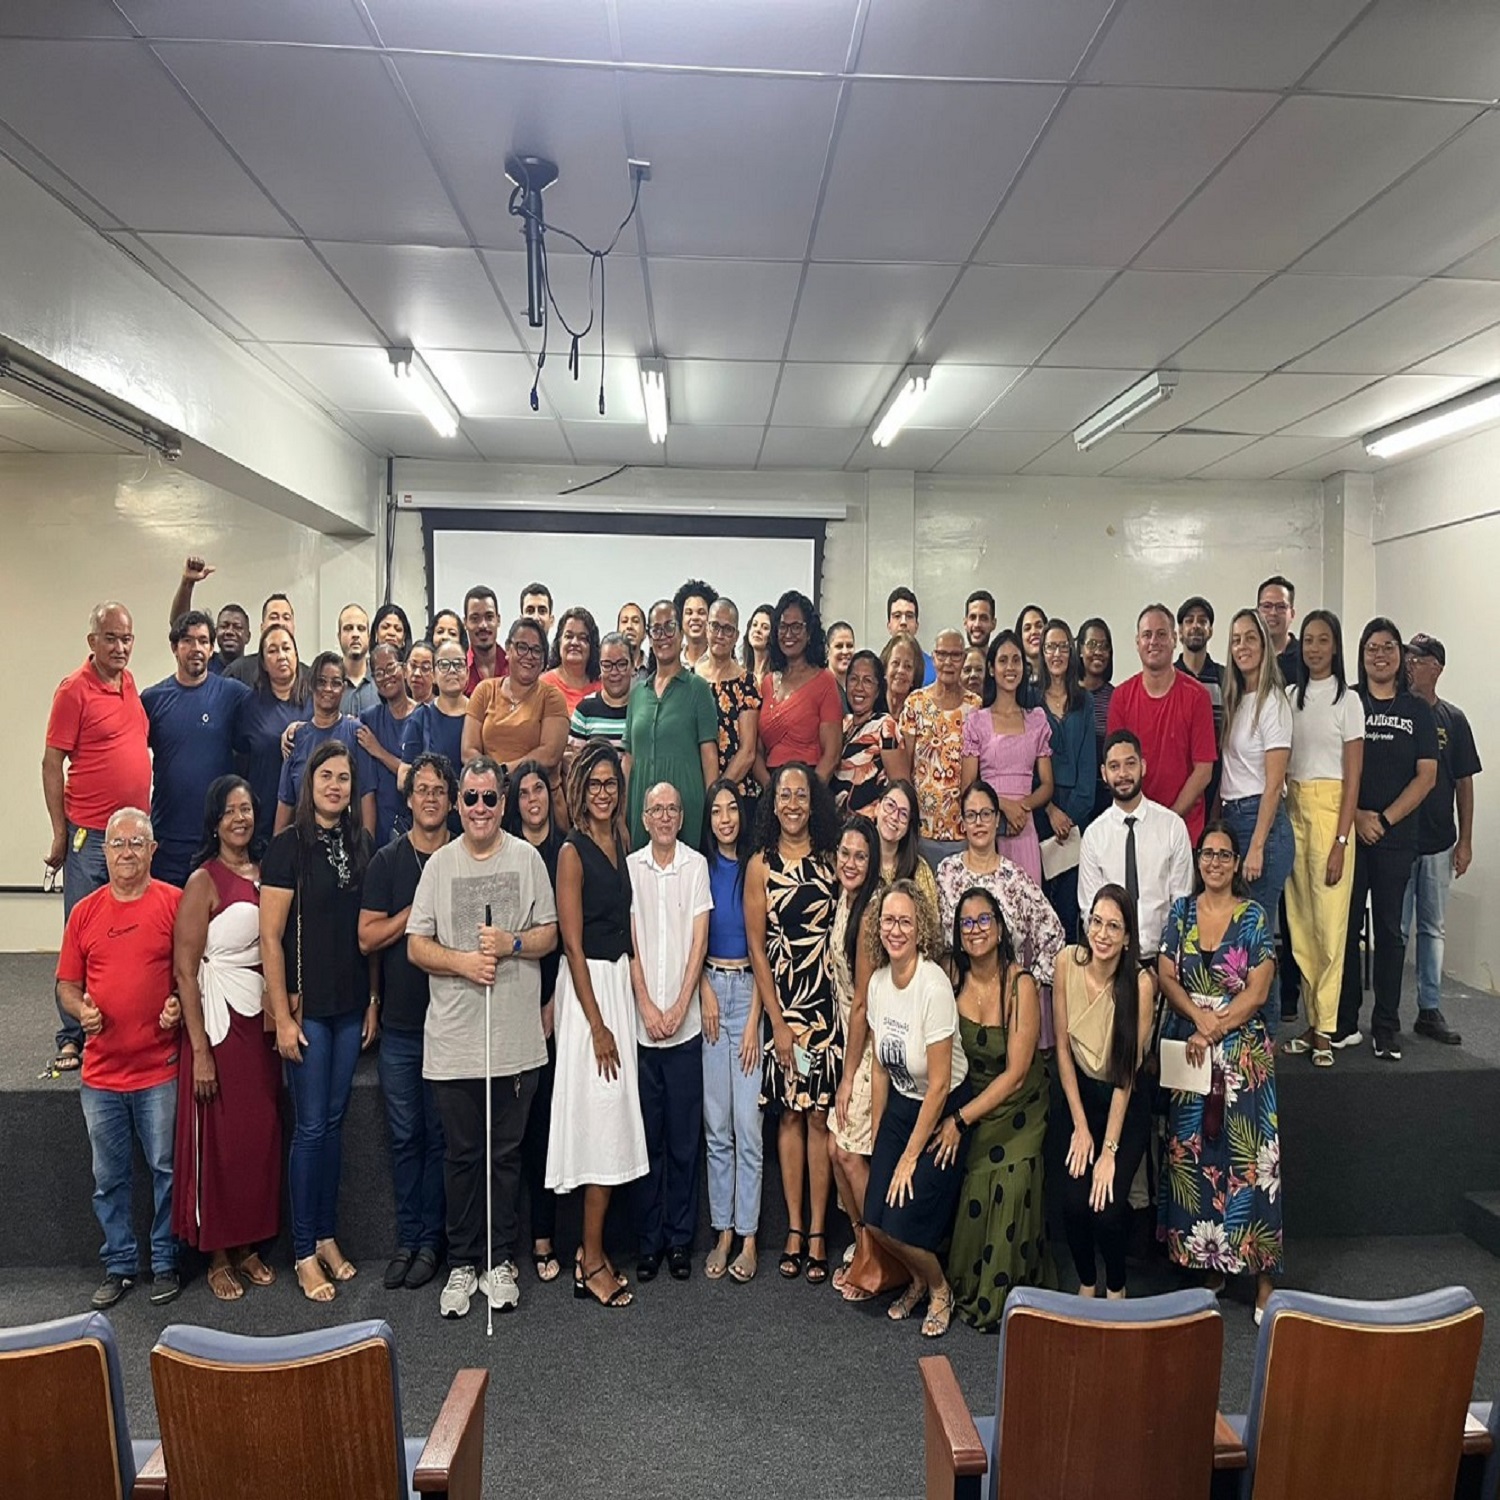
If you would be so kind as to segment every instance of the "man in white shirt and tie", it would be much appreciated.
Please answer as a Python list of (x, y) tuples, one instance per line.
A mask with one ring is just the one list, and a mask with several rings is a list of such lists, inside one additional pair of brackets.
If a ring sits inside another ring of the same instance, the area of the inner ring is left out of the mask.
[(717, 1036), (718, 1018), (698, 998), (713, 904), (706, 858), (678, 839), (683, 817), (682, 796), (672, 784), (661, 782), (647, 789), (642, 816), (651, 841), (628, 857), (634, 941), (630, 970), (636, 1002), (640, 1108), (648, 1150), (648, 1174), (633, 1185), (632, 1200), (639, 1244), (638, 1279), (647, 1282), (657, 1276), (664, 1253), (673, 1279), (686, 1280), (691, 1273), (690, 1246), (697, 1226), (699, 1158), (703, 1110), (702, 1035)]
[(1112, 803), (1084, 831), (1080, 854), (1078, 892), (1080, 912), (1088, 914), (1099, 886), (1111, 882), (1120, 884), (1135, 898), (1142, 961), (1153, 967), (1162, 932), (1173, 899), (1191, 894), (1193, 887), (1193, 856), (1187, 828), (1181, 816), (1142, 795), (1146, 765), (1139, 740), (1129, 729), (1116, 729), (1105, 739), (1102, 774), (1112, 794)]

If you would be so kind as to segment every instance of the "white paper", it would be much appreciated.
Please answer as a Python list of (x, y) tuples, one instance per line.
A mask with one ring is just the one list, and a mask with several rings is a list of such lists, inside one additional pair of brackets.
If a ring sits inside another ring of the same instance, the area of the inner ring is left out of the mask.
[(1040, 843), (1041, 862), (1044, 878), (1051, 879), (1079, 866), (1081, 855), (1081, 838), (1076, 829), (1065, 842), (1061, 842), (1053, 835)]
[(1207, 1096), (1211, 1086), (1211, 1060), (1209, 1048), (1205, 1048), (1201, 1063), (1195, 1065), (1188, 1060), (1186, 1041), (1163, 1039), (1160, 1044), (1160, 1082), (1163, 1088)]

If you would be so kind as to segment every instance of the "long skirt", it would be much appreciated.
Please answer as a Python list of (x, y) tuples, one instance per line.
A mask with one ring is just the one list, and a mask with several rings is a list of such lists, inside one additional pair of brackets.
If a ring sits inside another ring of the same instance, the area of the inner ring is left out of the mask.
[[(905, 1096), (892, 1087), (874, 1141), (865, 1206), (865, 1223), (900, 1243), (937, 1253), (949, 1239), (964, 1175), (964, 1157), (968, 1143), (961, 1141), (958, 1159), (941, 1168), (937, 1166), (934, 1152), (922, 1149), (912, 1180), (913, 1196), (898, 1208), (885, 1202), (897, 1163), (905, 1150), (920, 1113), (922, 1101)], [(966, 1081), (948, 1095), (941, 1119), (959, 1109), (970, 1097)]]

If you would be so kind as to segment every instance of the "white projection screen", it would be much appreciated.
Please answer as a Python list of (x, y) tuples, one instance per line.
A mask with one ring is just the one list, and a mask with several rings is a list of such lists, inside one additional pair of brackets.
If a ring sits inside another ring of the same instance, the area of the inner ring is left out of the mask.
[[(513, 516), (497, 515), (480, 526), (434, 510), (426, 513), (432, 607), (460, 609), (467, 589), (482, 583), (494, 588), (503, 622), (516, 618), (521, 587), (536, 580), (552, 589), (555, 615), (578, 604), (592, 611), (602, 633), (614, 628), (619, 607), (631, 599), (647, 609), (655, 599), (672, 596), (685, 579), (702, 578), (739, 605), (742, 627), (755, 606), (795, 587), (817, 601), (823, 523), (769, 523), (735, 517), (693, 519), (696, 534), (673, 534), (651, 529), (652, 517), (598, 516), (597, 529), (549, 530), (556, 517), (535, 517), (533, 529), (517, 527)], [(776, 530), (800, 529), (804, 535), (765, 534), (774, 526)]]

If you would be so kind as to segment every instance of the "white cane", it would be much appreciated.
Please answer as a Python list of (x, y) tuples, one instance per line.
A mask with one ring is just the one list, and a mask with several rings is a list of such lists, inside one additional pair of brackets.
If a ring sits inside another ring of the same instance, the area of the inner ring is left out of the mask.
[[(491, 1281), (493, 1272), (492, 1233), (492, 1086), (491, 1063), (491, 1021), (493, 990), (493, 982), (485, 984), (485, 1187), (486, 1209), (486, 1255), (485, 1268), (486, 1331), (488, 1338), (493, 1336), (493, 1309)], [(491, 906), (485, 907), (485, 925), (488, 929), (492, 924)]]

